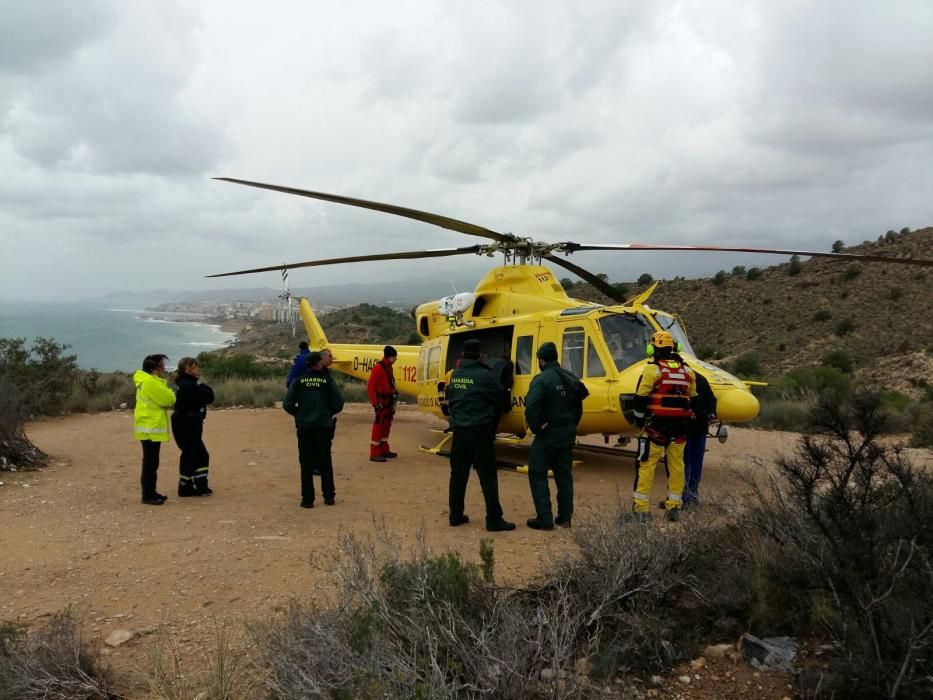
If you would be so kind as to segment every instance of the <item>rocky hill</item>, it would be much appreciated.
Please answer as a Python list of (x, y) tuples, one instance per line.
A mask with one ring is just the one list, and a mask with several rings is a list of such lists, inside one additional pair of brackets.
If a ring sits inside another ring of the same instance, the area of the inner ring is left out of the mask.
[[(925, 382), (933, 383), (933, 269), (877, 263), (848, 263), (818, 258), (802, 261), (792, 261), (761, 269), (736, 268), (706, 279), (678, 279), (662, 281), (648, 304), (681, 316), (695, 350), (700, 356), (731, 367), (744, 354), (746, 367), (758, 365), (758, 374), (774, 376), (797, 366), (817, 364), (832, 350), (845, 351), (853, 365), (855, 376), (885, 383), (886, 387), (917, 396)], [(877, 241), (841, 248), (841, 252), (866, 253), (933, 259), (933, 227), (914, 232), (891, 233)], [(573, 297), (606, 301), (588, 285), (576, 284), (567, 292)], [(631, 285), (629, 297), (645, 286)]]

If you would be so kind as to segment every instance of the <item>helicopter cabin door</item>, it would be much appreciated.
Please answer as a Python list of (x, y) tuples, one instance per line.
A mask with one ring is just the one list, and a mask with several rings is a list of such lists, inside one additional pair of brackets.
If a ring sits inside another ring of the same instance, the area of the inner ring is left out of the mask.
[(513, 432), (524, 432), (524, 399), (528, 392), (532, 378), (538, 371), (538, 366), (535, 354), (538, 347), (538, 338), (540, 327), (539, 322), (523, 322), (515, 325), (514, 329), (512, 347), (512, 361), (514, 366), (512, 396), (512, 410), (511, 415), (516, 417), (515, 425), (509, 425)]
[(600, 334), (592, 332), (593, 328), (589, 321), (559, 324), (560, 338), (558, 345), (561, 366), (583, 381), (589, 393), (583, 404), (583, 416), (577, 431), (581, 433), (613, 432), (613, 412), (608, 401), (611, 379), (607, 370), (609, 358)]

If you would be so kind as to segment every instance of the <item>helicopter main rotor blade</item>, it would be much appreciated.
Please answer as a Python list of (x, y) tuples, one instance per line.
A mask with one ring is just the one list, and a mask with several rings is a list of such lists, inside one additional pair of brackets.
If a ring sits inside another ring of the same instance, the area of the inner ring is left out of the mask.
[(546, 254), (543, 258), (572, 272), (589, 283), (594, 287), (611, 299), (620, 303), (626, 302), (625, 297), (607, 282), (596, 275), (575, 264), (551, 254)]
[(501, 242), (510, 242), (516, 240), (516, 236), (501, 233), (473, 224), (448, 217), (405, 207), (343, 196), (232, 178), (219, 177), (213, 179), (264, 189), (286, 193), (378, 211), (420, 221), (465, 234), (483, 237)]
[(789, 255), (797, 255), (874, 262), (882, 262), (923, 266), (933, 266), (933, 260), (914, 258), (902, 258), (871, 254), (839, 253), (796, 250), (745, 247), (700, 246), (656, 244), (592, 244), (567, 242), (560, 245), (562, 250), (569, 253), (580, 251), (613, 250), (626, 251), (699, 251), (722, 252), (738, 252)]
[(484, 246), (477, 245), (468, 247), (425, 250), (355, 256), (316, 260), (290, 264), (284, 264), (210, 275), (205, 276), (210, 278), (230, 276), (308, 267), (383, 260), (416, 259), (454, 256), (472, 254), (480, 254)]

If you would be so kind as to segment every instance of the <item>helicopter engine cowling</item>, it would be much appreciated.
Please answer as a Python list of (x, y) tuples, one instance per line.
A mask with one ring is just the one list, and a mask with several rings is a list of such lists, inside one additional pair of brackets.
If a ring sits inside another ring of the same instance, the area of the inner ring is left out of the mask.
[(467, 310), (471, 308), (476, 299), (476, 295), (470, 292), (465, 292), (445, 297), (439, 300), (438, 305), (438, 312), (442, 315), (449, 317), (461, 317)]

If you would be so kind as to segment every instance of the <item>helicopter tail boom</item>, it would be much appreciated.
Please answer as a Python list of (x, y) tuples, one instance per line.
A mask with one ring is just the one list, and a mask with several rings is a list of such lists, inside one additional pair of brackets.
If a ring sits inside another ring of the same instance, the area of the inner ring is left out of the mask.
[(322, 348), (327, 346), (328, 342), (323, 330), (307, 298), (301, 298), (299, 305), (299, 312), (308, 337), (308, 341), (312, 348)]

